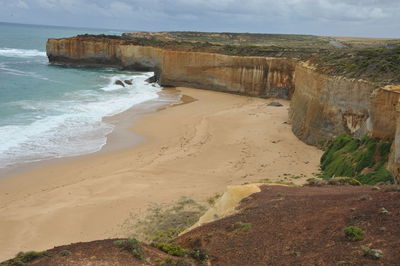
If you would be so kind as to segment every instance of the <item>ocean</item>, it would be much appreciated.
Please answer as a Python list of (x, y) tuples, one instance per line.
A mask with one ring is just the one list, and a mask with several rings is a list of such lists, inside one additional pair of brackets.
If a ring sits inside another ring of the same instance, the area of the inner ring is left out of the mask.
[[(46, 42), (48, 38), (68, 37), (83, 33), (96, 34), (122, 34), (116, 31), (27, 25), (0, 23), (0, 168), (6, 168), (17, 164), (86, 154), (98, 151), (106, 144), (107, 137), (114, 129), (114, 125), (103, 121), (103, 118), (123, 112), (140, 103), (157, 98), (160, 88), (144, 81), (154, 73), (127, 72), (114, 69), (70, 68), (49, 65), (45, 50)], [(126, 80), (131, 78), (134, 84), (124, 87), (113, 84), (117, 80)]]

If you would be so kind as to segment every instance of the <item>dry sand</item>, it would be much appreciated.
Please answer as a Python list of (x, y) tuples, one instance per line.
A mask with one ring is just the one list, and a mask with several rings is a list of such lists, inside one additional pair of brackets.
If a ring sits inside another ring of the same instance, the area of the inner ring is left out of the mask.
[[(123, 150), (80, 157), (76, 159), (41, 167), (15, 176), (0, 179), (0, 261), (13, 256), (20, 250), (44, 250), (57, 245), (114, 237), (121, 233), (121, 225), (130, 213), (137, 214), (143, 213), (149, 203), (167, 203), (178, 199), (182, 196), (188, 196), (201, 201), (217, 192), (223, 192), (227, 185), (258, 181), (265, 178), (276, 180), (283, 179), (283, 174), (303, 174), (310, 178), (313, 172), (317, 172), (321, 151), (298, 140), (292, 133), (288, 120), (288, 101), (279, 100), (285, 107), (271, 107), (266, 105), (273, 100), (260, 99), (209, 91), (184, 88), (179, 88), (183, 94), (197, 99), (197, 101), (161, 110), (155, 113), (149, 114), (136, 121), (132, 130), (145, 138), (143, 142), (134, 147)], [(305, 178), (292, 180), (298, 183), (303, 182)]]

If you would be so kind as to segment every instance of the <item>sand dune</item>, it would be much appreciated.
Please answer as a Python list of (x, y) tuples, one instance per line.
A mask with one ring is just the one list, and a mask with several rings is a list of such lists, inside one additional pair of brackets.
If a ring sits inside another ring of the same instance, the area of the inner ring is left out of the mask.
[[(0, 179), (0, 261), (13, 256), (17, 252), (23, 250), (42, 250), (58, 245), (117, 236), (121, 233), (120, 226), (130, 213), (139, 214), (143, 212), (148, 204), (154, 202), (170, 202), (185, 195), (201, 201), (217, 192), (223, 192), (227, 185), (240, 184), (266, 178), (273, 180), (282, 179), (283, 174), (303, 174), (309, 177), (318, 170), (319, 160), (322, 152), (301, 142), (292, 134), (288, 120), (288, 102), (280, 100), (284, 107), (275, 107), (267, 106), (268, 100), (186, 88), (179, 88), (183, 93), (198, 100), (191, 103), (161, 110), (155, 113), (147, 115), (136, 121), (132, 130), (146, 139), (135, 147), (118, 151), (79, 157), (75, 159), (35, 169), (19, 175)], [(298, 183), (303, 182), (305, 178), (292, 180)]]

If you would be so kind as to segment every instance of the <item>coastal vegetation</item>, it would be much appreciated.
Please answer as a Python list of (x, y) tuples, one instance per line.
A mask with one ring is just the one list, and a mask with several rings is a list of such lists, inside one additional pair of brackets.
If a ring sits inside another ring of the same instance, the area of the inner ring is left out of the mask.
[(389, 171), (385, 167), (388, 161), (389, 154), (390, 152), (391, 142), (372, 138), (365, 136), (359, 139), (358, 138), (354, 138), (347, 134), (339, 134), (331, 143), (321, 158), (322, 177), (328, 179), (336, 176), (339, 177), (347, 177), (354, 178), (363, 184), (371, 185), (381, 183), (393, 183), (393, 177)]
[(142, 218), (137, 218), (133, 216), (126, 220), (123, 227), (127, 234), (147, 243), (167, 243), (198, 221), (201, 215), (206, 211), (206, 207), (191, 199), (183, 196), (180, 200), (166, 205), (153, 205), (148, 208), (146, 216)]
[(359, 241), (364, 239), (364, 233), (362, 229), (356, 226), (349, 226), (344, 229), (344, 233), (347, 240), (352, 241)]
[(40, 258), (47, 256), (52, 256), (46, 251), (39, 252), (35, 251), (29, 251), (27, 252), (19, 252), (16, 256), (16, 257), (12, 259), (1, 264), (3, 266), (20, 266), (33, 261)]
[(125, 250), (126, 250), (139, 260), (143, 260), (144, 258), (143, 254), (144, 252), (142, 246), (140, 242), (134, 238), (129, 238), (125, 240), (118, 240), (114, 242), (115, 245)]

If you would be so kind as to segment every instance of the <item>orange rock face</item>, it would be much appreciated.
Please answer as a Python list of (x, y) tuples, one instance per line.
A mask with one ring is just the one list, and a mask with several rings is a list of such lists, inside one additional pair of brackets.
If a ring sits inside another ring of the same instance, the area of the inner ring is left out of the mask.
[(228, 56), (219, 54), (168, 50), (146, 46), (129, 45), (120, 40), (111, 39), (87, 40), (81, 37), (62, 39), (49, 39), (47, 46), (47, 52), (50, 62), (55, 63), (91, 66), (112, 66), (125, 69), (146, 70), (154, 70), (158, 77), (159, 83), (164, 86), (187, 86), (204, 89), (208, 89), (245, 94), (253, 96), (264, 97), (290, 98), (294, 88), (294, 72), (296, 61), (287, 59), (273, 58)]
[(357, 136), (368, 135), (394, 141), (389, 167), (394, 174), (400, 175), (400, 125), (398, 109), (400, 92), (399, 86), (392, 86), (380, 87), (376, 84), (371, 82), (324, 74), (313, 67), (293, 59), (237, 56), (200, 52), (191, 52), (128, 44), (122, 40), (104, 37), (89, 38), (79, 37), (56, 39), (49, 39), (47, 43), (47, 52), (50, 62), (69, 65), (98, 66), (109, 66), (118, 68), (151, 71), (155, 71), (159, 83), (163, 86), (183, 86), (222, 91), (260, 97), (269, 97), (291, 99), (290, 115), (294, 134), (308, 144), (316, 145), (337, 135), (344, 132)]

